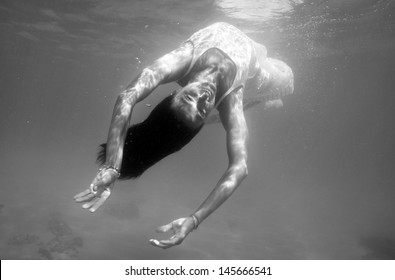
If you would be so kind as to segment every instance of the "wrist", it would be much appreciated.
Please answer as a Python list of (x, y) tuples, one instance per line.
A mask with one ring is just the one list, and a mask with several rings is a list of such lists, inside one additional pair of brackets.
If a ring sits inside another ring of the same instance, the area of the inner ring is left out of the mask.
[(192, 218), (194, 227), (193, 226), (193, 230), (196, 230), (198, 227), (200, 223), (199, 220), (195, 214), (192, 214), (190, 217)]
[(99, 172), (106, 171), (110, 171), (114, 173), (117, 179), (118, 178), (119, 178), (121, 174), (119, 170), (113, 166), (109, 165), (103, 165), (99, 170)]

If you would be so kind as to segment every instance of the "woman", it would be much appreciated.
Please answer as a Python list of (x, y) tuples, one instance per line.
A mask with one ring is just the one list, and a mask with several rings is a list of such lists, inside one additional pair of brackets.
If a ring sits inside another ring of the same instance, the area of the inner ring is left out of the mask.
[[(94, 213), (110, 195), (117, 178), (134, 178), (139, 176), (148, 168), (167, 155), (180, 149), (192, 139), (206, 122), (210, 122), (216, 116), (210, 115), (216, 109), (227, 135), (226, 142), (229, 162), (228, 167), (208, 197), (193, 214), (176, 220), (159, 228), (160, 233), (172, 230), (173, 236), (169, 239), (160, 241), (151, 239), (151, 244), (163, 248), (168, 248), (181, 243), (189, 233), (195, 229), (233, 193), (247, 175), (247, 144), (248, 132), (243, 110), (254, 104), (265, 101), (268, 106), (274, 100), (280, 100), (283, 96), (293, 93), (293, 74), (291, 68), (283, 62), (266, 56), (266, 48), (252, 40), (234, 26), (226, 23), (215, 23), (195, 33), (177, 49), (156, 60), (153, 64), (145, 68), (119, 96), (116, 102), (108, 135), (107, 144), (102, 145), (104, 149), (98, 157), (102, 166), (88, 189), (75, 196), (76, 202), (84, 202), (83, 207)], [(183, 87), (163, 100), (143, 123), (128, 128), (134, 106), (148, 96), (158, 85), (174, 81)]]

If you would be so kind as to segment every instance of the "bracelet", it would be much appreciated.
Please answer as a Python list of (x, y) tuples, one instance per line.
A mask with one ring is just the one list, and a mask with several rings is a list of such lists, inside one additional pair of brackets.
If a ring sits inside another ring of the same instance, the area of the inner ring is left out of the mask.
[(197, 229), (199, 225), (199, 221), (197, 217), (193, 214), (191, 216), (193, 220), (194, 224), (194, 230), (196, 230)]
[(99, 169), (99, 173), (100, 172), (104, 170), (110, 170), (114, 172), (115, 172), (117, 178), (119, 178), (121, 174), (120, 171), (116, 168), (112, 166), (105, 166), (107, 165), (103, 166)]

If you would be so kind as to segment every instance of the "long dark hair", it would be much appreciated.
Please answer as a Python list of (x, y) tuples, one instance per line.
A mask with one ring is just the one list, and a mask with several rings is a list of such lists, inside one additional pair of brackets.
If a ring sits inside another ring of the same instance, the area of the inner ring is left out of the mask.
[[(178, 119), (171, 105), (174, 95), (169, 95), (154, 108), (146, 120), (138, 124), (133, 125), (128, 129), (124, 145), (123, 158), (120, 173), (120, 179), (127, 179), (136, 178), (140, 176), (150, 167), (165, 157), (179, 150), (192, 140), (195, 135), (199, 132), (203, 125), (194, 129), (187, 127), (182, 121)], [(106, 143), (100, 145), (97, 159), (97, 163), (101, 165), (105, 164), (106, 154)]]

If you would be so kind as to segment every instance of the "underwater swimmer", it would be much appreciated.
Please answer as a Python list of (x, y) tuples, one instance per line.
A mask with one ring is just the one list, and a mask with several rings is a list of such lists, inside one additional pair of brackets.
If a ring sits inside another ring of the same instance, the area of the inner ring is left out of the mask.
[[(101, 167), (89, 188), (74, 197), (77, 202), (83, 203), (82, 207), (92, 212), (96, 211), (112, 193), (115, 181), (121, 179), (137, 178), (147, 169), (168, 155), (181, 149), (196, 135), (205, 123), (210, 122), (211, 112), (218, 111), (220, 120), (226, 132), (226, 140), (228, 159), (228, 166), (213, 190), (193, 214), (176, 220), (158, 228), (158, 232), (172, 232), (170, 239), (160, 240), (150, 239), (151, 244), (161, 248), (168, 248), (179, 244), (228, 198), (236, 189), (247, 175), (247, 148), (248, 130), (243, 111), (261, 102), (265, 102), (265, 106), (278, 106), (283, 96), (293, 93), (293, 74), (291, 68), (282, 61), (267, 57), (266, 48), (255, 42), (235, 27), (226, 23), (215, 23), (195, 33), (178, 48), (158, 59), (144, 69), (118, 97), (114, 109), (107, 140), (98, 156)], [(144, 122), (129, 127), (133, 109), (136, 104), (142, 101), (161, 84), (167, 83), (177, 81), (182, 88), (174, 92), (158, 104)]]

